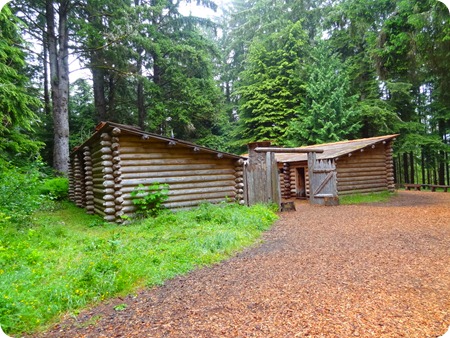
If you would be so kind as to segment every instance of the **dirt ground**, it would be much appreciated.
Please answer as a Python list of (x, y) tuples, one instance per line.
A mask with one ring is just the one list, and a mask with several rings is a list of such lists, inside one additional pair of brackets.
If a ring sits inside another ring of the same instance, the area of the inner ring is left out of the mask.
[[(297, 211), (282, 213), (279, 221), (264, 236), (262, 244), (247, 250), (220, 264), (195, 271), (186, 276), (169, 281), (164, 286), (146, 290), (122, 299), (117, 299), (81, 313), (77, 318), (67, 319), (38, 337), (301, 337), (438, 337), (446, 332), (450, 323), (450, 193), (401, 191), (389, 204), (380, 204), (328, 207), (313, 206), (303, 203), (297, 204)], [(128, 304), (123, 311), (113, 310), (117, 304)]]

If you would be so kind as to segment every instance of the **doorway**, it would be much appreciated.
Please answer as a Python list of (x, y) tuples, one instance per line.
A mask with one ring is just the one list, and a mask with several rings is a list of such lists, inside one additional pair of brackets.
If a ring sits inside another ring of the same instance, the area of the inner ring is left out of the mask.
[(306, 183), (305, 168), (303, 167), (298, 167), (300, 168), (296, 168), (296, 197), (300, 199), (305, 199), (307, 198), (306, 193)]

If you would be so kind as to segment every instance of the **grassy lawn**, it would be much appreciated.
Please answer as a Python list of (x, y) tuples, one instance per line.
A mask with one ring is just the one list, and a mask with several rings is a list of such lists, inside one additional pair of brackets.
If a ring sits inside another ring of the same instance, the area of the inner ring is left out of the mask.
[(58, 209), (51, 212), (41, 212), (35, 215), (34, 225), (21, 228), (0, 222), (0, 325), (7, 334), (36, 331), (57, 320), (60, 314), (68, 311), (74, 313), (82, 308), (111, 297), (129, 293), (139, 287), (158, 285), (168, 279), (201, 266), (218, 262), (256, 241), (264, 230), (268, 229), (277, 217), (268, 207), (259, 205), (249, 208), (231, 204), (218, 206), (204, 205), (195, 210), (173, 213), (167, 211), (156, 218), (125, 226), (104, 223), (100, 218), (85, 214), (84, 210), (63, 202)]
[(383, 192), (364, 194), (345, 195), (340, 197), (339, 201), (341, 205), (356, 204), (366, 203), (387, 202), (396, 194), (387, 191), (383, 191)]

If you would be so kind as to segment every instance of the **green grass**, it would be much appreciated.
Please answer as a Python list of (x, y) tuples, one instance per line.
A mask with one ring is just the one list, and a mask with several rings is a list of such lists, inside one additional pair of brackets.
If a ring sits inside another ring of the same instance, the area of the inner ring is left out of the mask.
[(60, 315), (68, 311), (74, 313), (87, 306), (115, 296), (129, 293), (140, 287), (158, 285), (169, 279), (199, 267), (217, 262), (254, 243), (263, 231), (269, 228), (277, 216), (266, 206), (257, 205), (250, 208), (231, 204), (215, 206), (205, 204), (194, 210), (174, 213), (165, 212), (156, 218), (125, 226), (104, 223), (99, 217), (85, 214), (84, 210), (64, 202), (58, 210), (51, 212), (41, 212), (35, 215), (35, 226), (22, 228), (6, 223), (0, 223), (0, 325), (7, 334), (37, 331), (57, 320)]
[(341, 205), (357, 204), (368, 203), (387, 202), (396, 194), (387, 191), (383, 191), (383, 192), (364, 194), (345, 195), (340, 197), (339, 201)]

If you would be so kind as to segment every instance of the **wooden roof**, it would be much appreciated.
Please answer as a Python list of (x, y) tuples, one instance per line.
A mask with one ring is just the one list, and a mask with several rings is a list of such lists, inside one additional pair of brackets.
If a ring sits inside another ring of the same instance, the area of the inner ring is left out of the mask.
[[(393, 139), (399, 135), (397, 134), (392, 135), (388, 135), (376, 137), (330, 143), (313, 145), (304, 147), (294, 148), (297, 149), (307, 150), (308, 148), (313, 149), (322, 149), (324, 153), (316, 153), (316, 159), (335, 159), (340, 157), (362, 149), (374, 146), (379, 143), (386, 142)], [(277, 162), (294, 162), (307, 161), (307, 153), (278, 153), (275, 154)]]
[(206, 152), (219, 155), (224, 157), (240, 159), (242, 156), (215, 150), (202, 146), (186, 141), (174, 138), (171, 138), (141, 130), (139, 127), (127, 125), (107, 121), (105, 122), (101, 122), (96, 126), (94, 134), (87, 140), (79, 146), (75, 147), (74, 152), (83, 147), (92, 143), (96, 140), (98, 136), (115, 128), (119, 128), (123, 132), (141, 137), (143, 141), (150, 139), (155, 139), (160, 140), (166, 142), (171, 146), (177, 145), (194, 149), (197, 152)]

